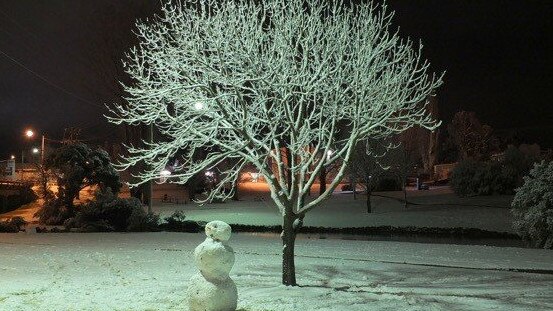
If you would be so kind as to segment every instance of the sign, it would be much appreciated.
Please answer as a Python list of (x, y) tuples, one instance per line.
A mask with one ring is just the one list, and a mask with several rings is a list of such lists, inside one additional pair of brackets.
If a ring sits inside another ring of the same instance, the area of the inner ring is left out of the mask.
[(16, 176), (15, 164), (15, 160), (8, 160), (6, 163), (5, 171), (4, 174), (7, 179), (15, 180)]

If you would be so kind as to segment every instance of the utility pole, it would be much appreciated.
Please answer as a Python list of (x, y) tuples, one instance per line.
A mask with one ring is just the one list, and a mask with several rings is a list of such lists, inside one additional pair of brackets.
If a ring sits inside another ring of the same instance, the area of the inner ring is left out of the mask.
[(44, 164), (45, 148), (45, 136), (43, 133), (41, 143), (41, 161), (40, 163), (42, 167)]

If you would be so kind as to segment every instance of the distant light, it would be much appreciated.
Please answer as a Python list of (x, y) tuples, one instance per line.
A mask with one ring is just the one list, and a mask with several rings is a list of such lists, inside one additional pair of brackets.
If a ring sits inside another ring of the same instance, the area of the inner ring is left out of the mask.
[(204, 104), (201, 102), (197, 102), (194, 104), (194, 108), (197, 110), (200, 110), (204, 109)]
[(159, 182), (161, 183), (165, 183), (167, 182), (167, 178), (170, 177), (171, 173), (169, 170), (165, 169), (161, 171), (160, 170), (160, 175)]
[(11, 154), (10, 159), (14, 160), (16, 158), (14, 157), (16, 156), (12, 155)]
[(38, 148), (34, 148), (33, 147), (32, 152), (35, 154), (39, 153), (39, 149)]
[(205, 176), (212, 177), (214, 176), (214, 172), (212, 171), (206, 171), (205, 174)]
[(28, 129), (27, 131), (26, 129), (25, 136), (28, 136), (26, 137), (30, 138), (34, 136), (34, 134), (33, 130)]
[(251, 182), (258, 182), (259, 176), (260, 174), (256, 172), (250, 172), (249, 175), (250, 173), (252, 180), (251, 178)]

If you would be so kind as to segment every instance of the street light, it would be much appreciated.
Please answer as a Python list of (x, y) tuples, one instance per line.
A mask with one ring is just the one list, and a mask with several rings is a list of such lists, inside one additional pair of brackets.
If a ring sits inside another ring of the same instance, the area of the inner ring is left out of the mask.
[[(24, 136), (28, 139), (32, 139), (34, 136), (34, 131), (32, 129), (28, 129), (24, 131)], [(21, 152), (21, 162), (23, 165), (24, 161), (24, 149), (26, 149), (27, 148), (23, 148)]]
[[(41, 154), (41, 164), (42, 166), (44, 162), (45, 148), (45, 134), (41, 135), (41, 146), (40, 150)], [(25, 132), (25, 136), (29, 139), (33, 138), (35, 134), (33, 130), (31, 129), (27, 129)], [(38, 148), (33, 148), (32, 152), (36, 154), (39, 151)], [(22, 164), (23, 162), (23, 151), (22, 153)]]
[(160, 181), (161, 183), (165, 183), (167, 180), (167, 178), (171, 176), (171, 172), (169, 170), (165, 169), (160, 172)]
[(12, 160), (16, 159), (15, 158), (15, 155), (11, 155), (10, 158)]

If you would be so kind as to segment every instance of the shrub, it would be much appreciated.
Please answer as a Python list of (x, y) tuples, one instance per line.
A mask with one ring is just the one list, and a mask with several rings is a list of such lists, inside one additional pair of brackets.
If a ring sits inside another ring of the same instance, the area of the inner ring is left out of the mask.
[(8, 220), (4, 221), (0, 221), (0, 232), (17, 232), (21, 231), (22, 227), (26, 225), (27, 223), (23, 218), (18, 216), (19, 217), (14, 217)]
[(157, 216), (145, 212), (142, 204), (137, 198), (119, 198), (108, 189), (96, 193), (95, 200), (83, 205), (79, 207), (75, 217), (67, 220), (65, 224), (67, 228), (77, 228), (86, 231), (155, 231), (158, 227), (158, 220)]
[(481, 194), (490, 188), (486, 187), (486, 182), (482, 179), (489, 179), (489, 175), (488, 173), (490, 170), (486, 168), (484, 162), (469, 159), (460, 162), (452, 171), (451, 180), (451, 185), (456, 194), (463, 196)]
[(398, 191), (403, 189), (397, 179), (393, 178), (384, 177), (379, 179), (376, 186), (373, 191)]
[(199, 232), (203, 230), (204, 225), (198, 223), (198, 222), (187, 220), (183, 212), (177, 211), (170, 216), (164, 219), (160, 226), (164, 230), (168, 231), (185, 232), (190, 232), (194, 233)]
[(521, 185), (523, 180), (523, 176), (527, 174), (534, 159), (525, 155), (516, 148), (510, 147), (505, 152), (503, 159), (500, 161), (478, 161), (471, 159), (463, 160), (454, 168), (451, 178), (451, 185), (456, 194), (461, 196), (476, 195), (507, 194), (513, 194), (515, 188)]
[(524, 239), (530, 242), (536, 247), (553, 249), (553, 162), (547, 162), (543, 161), (534, 165), (528, 176), (524, 177), (524, 182), (522, 186), (516, 190), (516, 194), (512, 203), (512, 207), (511, 211), (514, 218), (514, 227), (518, 234)]
[(38, 218), (41, 224), (52, 225), (59, 225), (63, 224), (66, 220), (74, 215), (74, 210), (67, 208), (61, 199), (51, 198), (46, 200), (42, 207), (33, 215)]
[(103, 190), (109, 188), (117, 193), (120, 189), (121, 185), (119, 175), (111, 163), (109, 156), (106, 152), (100, 149), (93, 150), (85, 144), (79, 143), (63, 146), (53, 151), (44, 161), (44, 167), (40, 169), (48, 170), (56, 178), (58, 189), (55, 197), (49, 197), (43, 207), (35, 214), (43, 224), (59, 225), (75, 214), (74, 200), (78, 198), (80, 190), (86, 186), (90, 186), (94, 185)]
[(523, 177), (527, 175), (532, 167), (533, 163), (537, 161), (537, 159), (531, 156), (525, 154), (518, 149), (511, 146), (505, 151), (503, 160), (501, 162), (501, 179), (504, 189), (503, 193), (513, 194), (515, 188), (521, 186), (523, 182)]

